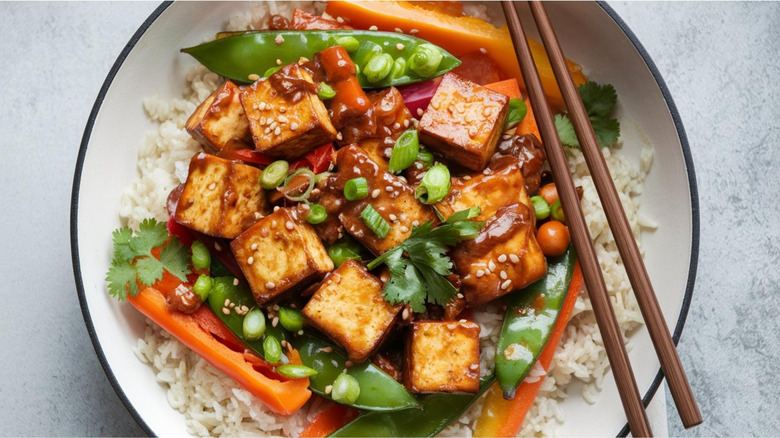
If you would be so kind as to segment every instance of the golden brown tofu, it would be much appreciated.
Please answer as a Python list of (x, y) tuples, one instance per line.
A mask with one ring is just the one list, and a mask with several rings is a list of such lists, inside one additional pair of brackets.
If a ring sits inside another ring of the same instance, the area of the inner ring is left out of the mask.
[(249, 128), (249, 124), (240, 100), (240, 90), (233, 82), (227, 80), (218, 87), (208, 98), (197, 107), (195, 111), (187, 120), (186, 129), (191, 136), (215, 153), (225, 150), (231, 150), (242, 149), (251, 147), (252, 140)]
[[(365, 151), (353, 144), (339, 150), (336, 162), (338, 172), (330, 176), (319, 202), (325, 207), (329, 214), (337, 215), (346, 232), (353, 236), (371, 251), (378, 255), (398, 245), (409, 237), (413, 226), (422, 224), (427, 221), (436, 221), (436, 217), (430, 208), (418, 202), (414, 197), (414, 190), (402, 180), (384, 170), (370, 158)], [(360, 218), (361, 211), (369, 204), (392, 226), (386, 237), (380, 239)], [(347, 201), (343, 196), (343, 188), (347, 181), (359, 177), (366, 178), (368, 185), (368, 197), (357, 201)]]
[(231, 161), (200, 152), (191, 159), (188, 176), (175, 213), (175, 220), (188, 227), (208, 235), (232, 239), (240, 234), (267, 213), (268, 205), (265, 194), (257, 182), (261, 173), (259, 169), (244, 164), (237, 161)]
[(401, 305), (392, 306), (382, 298), (383, 285), (378, 278), (369, 273), (359, 261), (348, 260), (323, 281), (320, 287), (303, 309), (303, 314), (309, 323), (327, 335), (346, 350), (351, 361), (357, 363), (365, 361), (381, 344), (393, 325), (402, 307)]
[(334, 268), (333, 263), (320, 240), (312, 228), (294, 208), (282, 208), (265, 217), (236, 238), (231, 244), (231, 249), (248, 282), (257, 303), (261, 305), (279, 298), (288, 291), (305, 286), (310, 282), (320, 279)]
[(316, 89), (309, 74), (297, 64), (290, 64), (267, 79), (261, 79), (242, 91), (240, 97), (248, 119), (253, 141), (257, 150), (271, 156), (290, 160), (298, 158), (317, 147), (335, 140), (337, 133), (321, 100), (317, 97)]
[(449, 72), (444, 77), (420, 121), (419, 126), (420, 142), (461, 166), (474, 170), (482, 170), (494, 153), (503, 128), (508, 108), (509, 98)]
[(479, 391), (480, 365), (479, 338), (480, 328), (478, 324), (468, 321), (432, 321), (414, 322), (406, 339), (404, 380), (406, 388), (415, 393), (442, 392), (456, 392), (475, 393)]

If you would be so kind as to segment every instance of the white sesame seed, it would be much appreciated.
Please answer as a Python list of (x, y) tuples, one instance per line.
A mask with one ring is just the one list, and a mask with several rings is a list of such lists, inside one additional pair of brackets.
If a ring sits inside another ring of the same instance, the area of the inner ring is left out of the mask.
[(412, 29), (408, 32), (411, 34), (415, 34), (419, 32), (419, 30), (417, 29)]
[(339, 16), (337, 17), (336, 18), (337, 22), (342, 23), (344, 23), (344, 19), (340, 16)]
[(400, 123), (396, 122), (393, 124), (393, 128), (397, 130), (398, 128), (399, 130), (401, 126)]
[(380, 189), (374, 189), (371, 194), (371, 197), (375, 199), (376, 198), (380, 195), (381, 192)]
[(333, 386), (331, 385), (327, 385), (324, 392), (327, 394), (330, 394), (332, 390)]
[[(279, 110), (281, 113), (285, 113), (287, 109), (285, 106), (281, 106), (279, 109)], [(284, 118), (285, 121), (287, 121), (287, 118), (282, 116), (280, 116), (280, 119)]]
[(282, 65), (282, 61), (279, 59), (277, 59), (276, 62), (277, 65)]
[(369, 27), (369, 30), (372, 31), (377, 31), (378, 29), (379, 28), (375, 25), (373, 25)]
[(406, 129), (410, 124), (409, 119), (405, 119), (403, 123), (403, 125)]
[(228, 315), (230, 314), (230, 309), (226, 307), (223, 307), (222, 310), (223, 314)]
[(259, 212), (254, 212), (254, 217), (257, 221), (258, 220), (263, 218), (263, 215)]
[(278, 127), (273, 131), (274, 133), (274, 135), (279, 135), (281, 131), (281, 129), (282, 128)]
[(270, 281), (265, 284), (266, 289), (274, 289), (276, 284)]
[(275, 43), (278, 45), (281, 45), (284, 41), (284, 39), (282, 35), (277, 35), (275, 39)]
[(208, 187), (209, 190), (214, 190), (216, 186), (216, 183), (212, 182)]
[(293, 131), (297, 130), (298, 126), (299, 126), (298, 123), (294, 122), (293, 121), (290, 125), (290, 130)]
[(471, 176), (470, 175), (466, 175), (461, 178), (464, 180), (470, 180), (471, 178)]
[(481, 53), (486, 54), (487, 52), (488, 51), (484, 48), (481, 48), (479, 49)]
[(417, 111), (416, 112), (418, 116), (422, 116), (423, 115), (423, 111), (422, 108), (417, 108)]
[(512, 282), (511, 280), (507, 280), (502, 283), (501, 288), (502, 290), (506, 290), (507, 289), (511, 286)]
[(414, 220), (412, 223), (413, 226), (419, 226), (419, 222), (418, 220)]
[(394, 214), (390, 214), (389, 217), (390, 220), (394, 222), (398, 220), (398, 217)]
[(507, 258), (506, 254), (502, 254), (497, 258), (498, 262), (502, 263), (506, 262)]
[(512, 263), (518, 263), (520, 260), (520, 258), (515, 254), (510, 254), (509, 257)]
[(384, 191), (391, 192), (393, 191), (393, 187), (391, 186), (386, 186)]
[(496, 267), (495, 263), (491, 260), (490, 260), (488, 264), (488, 267), (491, 272), (494, 271), (495, 271)]
[(279, 321), (279, 317), (277, 316), (275, 316), (272, 321), (272, 327), (276, 327), (277, 326)]
[(477, 370), (479, 368), (479, 364), (478, 363), (474, 363), (469, 366), (469, 369), (475, 371), (473, 370)]
[[(397, 27), (393, 30), (397, 33), (403, 33), (403, 30), (400, 28)], [(399, 50), (403, 50), (401, 47)]]
[(338, 132), (336, 137), (339, 141), (343, 139), (343, 136), (341, 132)]
[(230, 308), (234, 308), (236, 307), (235, 303), (231, 302), (229, 306)]
[(408, 308), (404, 308), (402, 314), (402, 319), (404, 320), (408, 319), (409, 315), (409, 310)]
[(453, 330), (458, 326), (455, 324), (447, 324), (447, 329), (452, 330)]
[(272, 310), (277, 311), (281, 310), (280, 309), (280, 306), (277, 304), (275, 304), (272, 306)]
[(226, 298), (223, 304), (224, 307), (226, 307), (230, 305), (230, 299), (228, 298)]
[(216, 251), (222, 251), (222, 246), (217, 242), (215, 242), (214, 245)]
[(400, 228), (403, 233), (405, 233), (409, 231), (409, 228), (408, 227), (404, 225), (405, 226), (401, 226)]
[(287, 345), (287, 341), (285, 340), (281, 340), (280, 344), (284, 347), (288, 346)]
[(234, 286), (238, 286), (240, 282), (237, 277), (233, 279), (233, 284)]
[(502, 270), (500, 273), (500, 277), (502, 280), (506, 280), (508, 278), (505, 270)]
[(264, 110), (266, 107), (266, 103), (264, 102), (260, 102), (260, 105), (259, 103), (258, 107), (260, 110)]
[[(462, 293), (458, 293), (456, 296), (457, 298), (462, 299), (464, 298), (464, 295)], [(461, 320), (461, 322), (465, 322), (465, 320)]]
[(253, 74), (248, 75), (248, 79), (252, 81), (256, 81), (260, 79), (259, 75), (253, 73)]
[(400, 219), (404, 221), (408, 218), (407, 217), (406, 213), (402, 212), (400, 215)]
[(402, 43), (398, 43), (397, 45), (396, 43), (396, 49), (400, 51), (404, 50), (404, 46), (405, 47)]
[[(273, 212), (277, 212), (280, 208), (279, 206), (275, 206), (273, 210)], [(275, 226), (276, 221), (273, 221), (272, 225)]]
[(300, 330), (296, 333), (299, 335), (303, 335), (304, 333), (304, 331), (302, 330)]
[(289, 230), (293, 230), (294, 228), (294, 223), (293, 225), (292, 221), (287, 221), (285, 224), (286, 229)]
[[(273, 227), (271, 228), (276, 228), (277, 226), (277, 222), (276, 220), (272, 220), (271, 226)], [(279, 206), (275, 207), (275, 208), (279, 208), (277, 207)]]
[(254, 259), (251, 255), (247, 260), (247, 264), (252, 265), (254, 261)]
[(476, 277), (479, 278), (480, 278), (485, 275), (485, 271), (483, 270), (478, 270), (476, 273)]
[(271, 130), (270, 128), (265, 128), (264, 130), (264, 134), (270, 134)]
[(254, 250), (253, 251), (257, 249), (258, 245), (257, 243), (253, 243), (250, 248), (252, 249), (250, 250)]

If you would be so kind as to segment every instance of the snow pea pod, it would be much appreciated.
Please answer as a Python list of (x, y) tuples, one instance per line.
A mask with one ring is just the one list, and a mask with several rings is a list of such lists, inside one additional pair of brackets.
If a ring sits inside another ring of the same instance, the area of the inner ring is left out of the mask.
[(333, 384), (337, 377), (344, 370), (358, 381), (360, 388), (359, 397), (353, 402), (349, 406), (369, 411), (380, 411), (384, 413), (418, 407), (419, 403), (416, 399), (406, 388), (369, 361), (347, 368), (345, 364), (347, 360), (346, 354), (339, 348), (314, 336), (303, 334), (290, 341), (299, 353), (303, 364), (318, 371), (317, 374), (310, 377), (310, 390), (326, 398), (331, 398), (330, 394), (326, 393), (326, 387)]
[[(182, 49), (212, 71), (240, 83), (250, 83), (249, 75), (262, 75), (270, 68), (298, 61), (300, 57), (313, 58), (314, 54), (327, 48), (336, 45), (339, 38), (350, 37), (360, 42), (357, 53), (352, 54), (359, 71), (358, 78), (363, 88), (380, 88), (420, 82), (443, 74), (460, 65), (460, 61), (443, 49), (418, 38), (400, 33), (356, 30), (283, 30), (278, 31), (248, 32), (224, 37), (196, 46)], [(394, 60), (403, 59), (398, 64), (408, 65), (413, 57), (420, 58), (423, 51), (428, 52), (433, 48), (441, 52), (441, 60), (438, 56), (425, 58), (436, 64), (425, 69), (397, 69), (380, 80), (375, 76), (370, 77), (375, 82), (369, 82), (363, 72), (370, 59), (378, 53), (388, 54)]]
[(572, 246), (560, 257), (548, 259), (548, 271), (547, 276), (510, 296), (505, 318), (496, 348), (495, 362), (497, 378), (506, 399), (513, 399), (518, 386), (523, 380), (536, 362), (540, 353), (546, 345), (552, 329), (555, 324), (569, 287), (576, 259), (576, 254)]
[(420, 397), (421, 408), (395, 412), (365, 412), (329, 436), (334, 437), (428, 437), (436, 435), (464, 413), (490, 386), (494, 380), (493, 376), (482, 377), (479, 393), (475, 394), (460, 394), (438, 393)]

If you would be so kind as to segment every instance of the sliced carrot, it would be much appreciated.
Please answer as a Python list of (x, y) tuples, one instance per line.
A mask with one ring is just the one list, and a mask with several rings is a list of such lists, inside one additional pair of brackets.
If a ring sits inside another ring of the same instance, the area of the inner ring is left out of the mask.
[[(529, 100), (526, 97), (524, 100), (527, 110), (526, 116), (521, 121), (515, 129), (515, 133), (519, 135), (534, 134), (541, 142), (541, 137), (539, 131), (531, 105)], [(485, 87), (492, 90), (506, 95), (512, 98), (522, 98), (522, 94), (518, 83), (516, 79), (510, 79), (485, 85)]]
[[(501, 389), (497, 382), (492, 385), (487, 392), (480, 416), (477, 422), (473, 436), (478, 437), (514, 437), (520, 429), (527, 413), (531, 408), (544, 378), (532, 383), (522, 381), (513, 400), (505, 400)], [(537, 360), (546, 371), (548, 369), (572, 312), (582, 283), (582, 274), (578, 261), (575, 266), (567, 295), (549, 339)]]
[(518, 82), (515, 78), (505, 80), (484, 85), (486, 89), (487, 88), (491, 90), (505, 95), (511, 98), (522, 98), (522, 96)]
[(312, 421), (300, 434), (300, 438), (317, 438), (329, 435), (349, 422), (359, 414), (358, 410), (337, 403), (329, 402), (328, 405), (318, 412)]

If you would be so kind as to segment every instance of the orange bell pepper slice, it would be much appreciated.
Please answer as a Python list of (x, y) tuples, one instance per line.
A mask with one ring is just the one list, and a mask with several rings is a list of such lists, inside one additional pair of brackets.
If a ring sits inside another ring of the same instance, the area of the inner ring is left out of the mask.
[[(456, 56), (481, 51), (486, 52), (506, 75), (516, 78), (524, 89), (522, 76), (508, 29), (505, 24), (500, 29), (479, 18), (467, 16), (456, 16), (420, 6), (408, 1), (342, 1), (328, 1), (326, 12), (333, 17), (341, 17), (354, 27), (365, 29), (375, 26), (380, 30), (392, 31), (397, 28), (408, 34), (419, 37), (440, 46)], [(552, 106), (563, 110), (565, 105), (553, 73), (549, 60), (541, 43), (529, 38), (528, 40), (545, 92)], [(567, 60), (568, 67), (577, 86), (585, 83), (586, 79), (579, 65)]]
[(359, 414), (359, 410), (335, 403), (329, 402), (327, 406), (320, 410), (313, 419), (299, 435), (300, 438), (315, 438), (326, 437), (354, 419)]
[[(202, 313), (197, 317), (174, 311), (168, 309), (165, 297), (159, 290), (150, 287), (143, 289), (136, 297), (128, 296), (128, 301), (137, 309), (215, 367), (235, 380), (264, 403), (275, 413), (281, 415), (290, 415), (299, 409), (311, 396), (308, 378), (291, 380), (282, 382), (268, 378), (254, 369), (253, 365), (245, 360), (242, 352), (235, 351), (219, 341), (211, 332), (218, 329), (204, 329), (201, 324), (210, 327), (221, 322), (211, 313), (211, 319), (204, 323), (199, 324), (199, 319), (210, 317)], [(291, 361), (299, 360), (298, 354), (290, 354)], [(208, 309), (200, 307), (199, 312), (212, 312)]]
[[(526, 115), (515, 129), (515, 133), (519, 135), (533, 134), (541, 142), (541, 137), (530, 102), (528, 98), (524, 98), (527, 110)], [(516, 78), (506, 80), (485, 85), (485, 87), (493, 91), (504, 94), (511, 98), (523, 98)]]
[[(505, 400), (502, 392), (497, 382), (493, 384), (486, 394), (480, 417), (477, 422), (473, 437), (514, 437), (520, 429), (527, 413), (531, 408), (544, 379), (540, 379), (534, 383), (521, 382), (513, 400)], [(578, 261), (575, 266), (567, 295), (549, 339), (538, 360), (545, 370), (548, 369), (575, 305), (583, 279), (579, 263)]]

